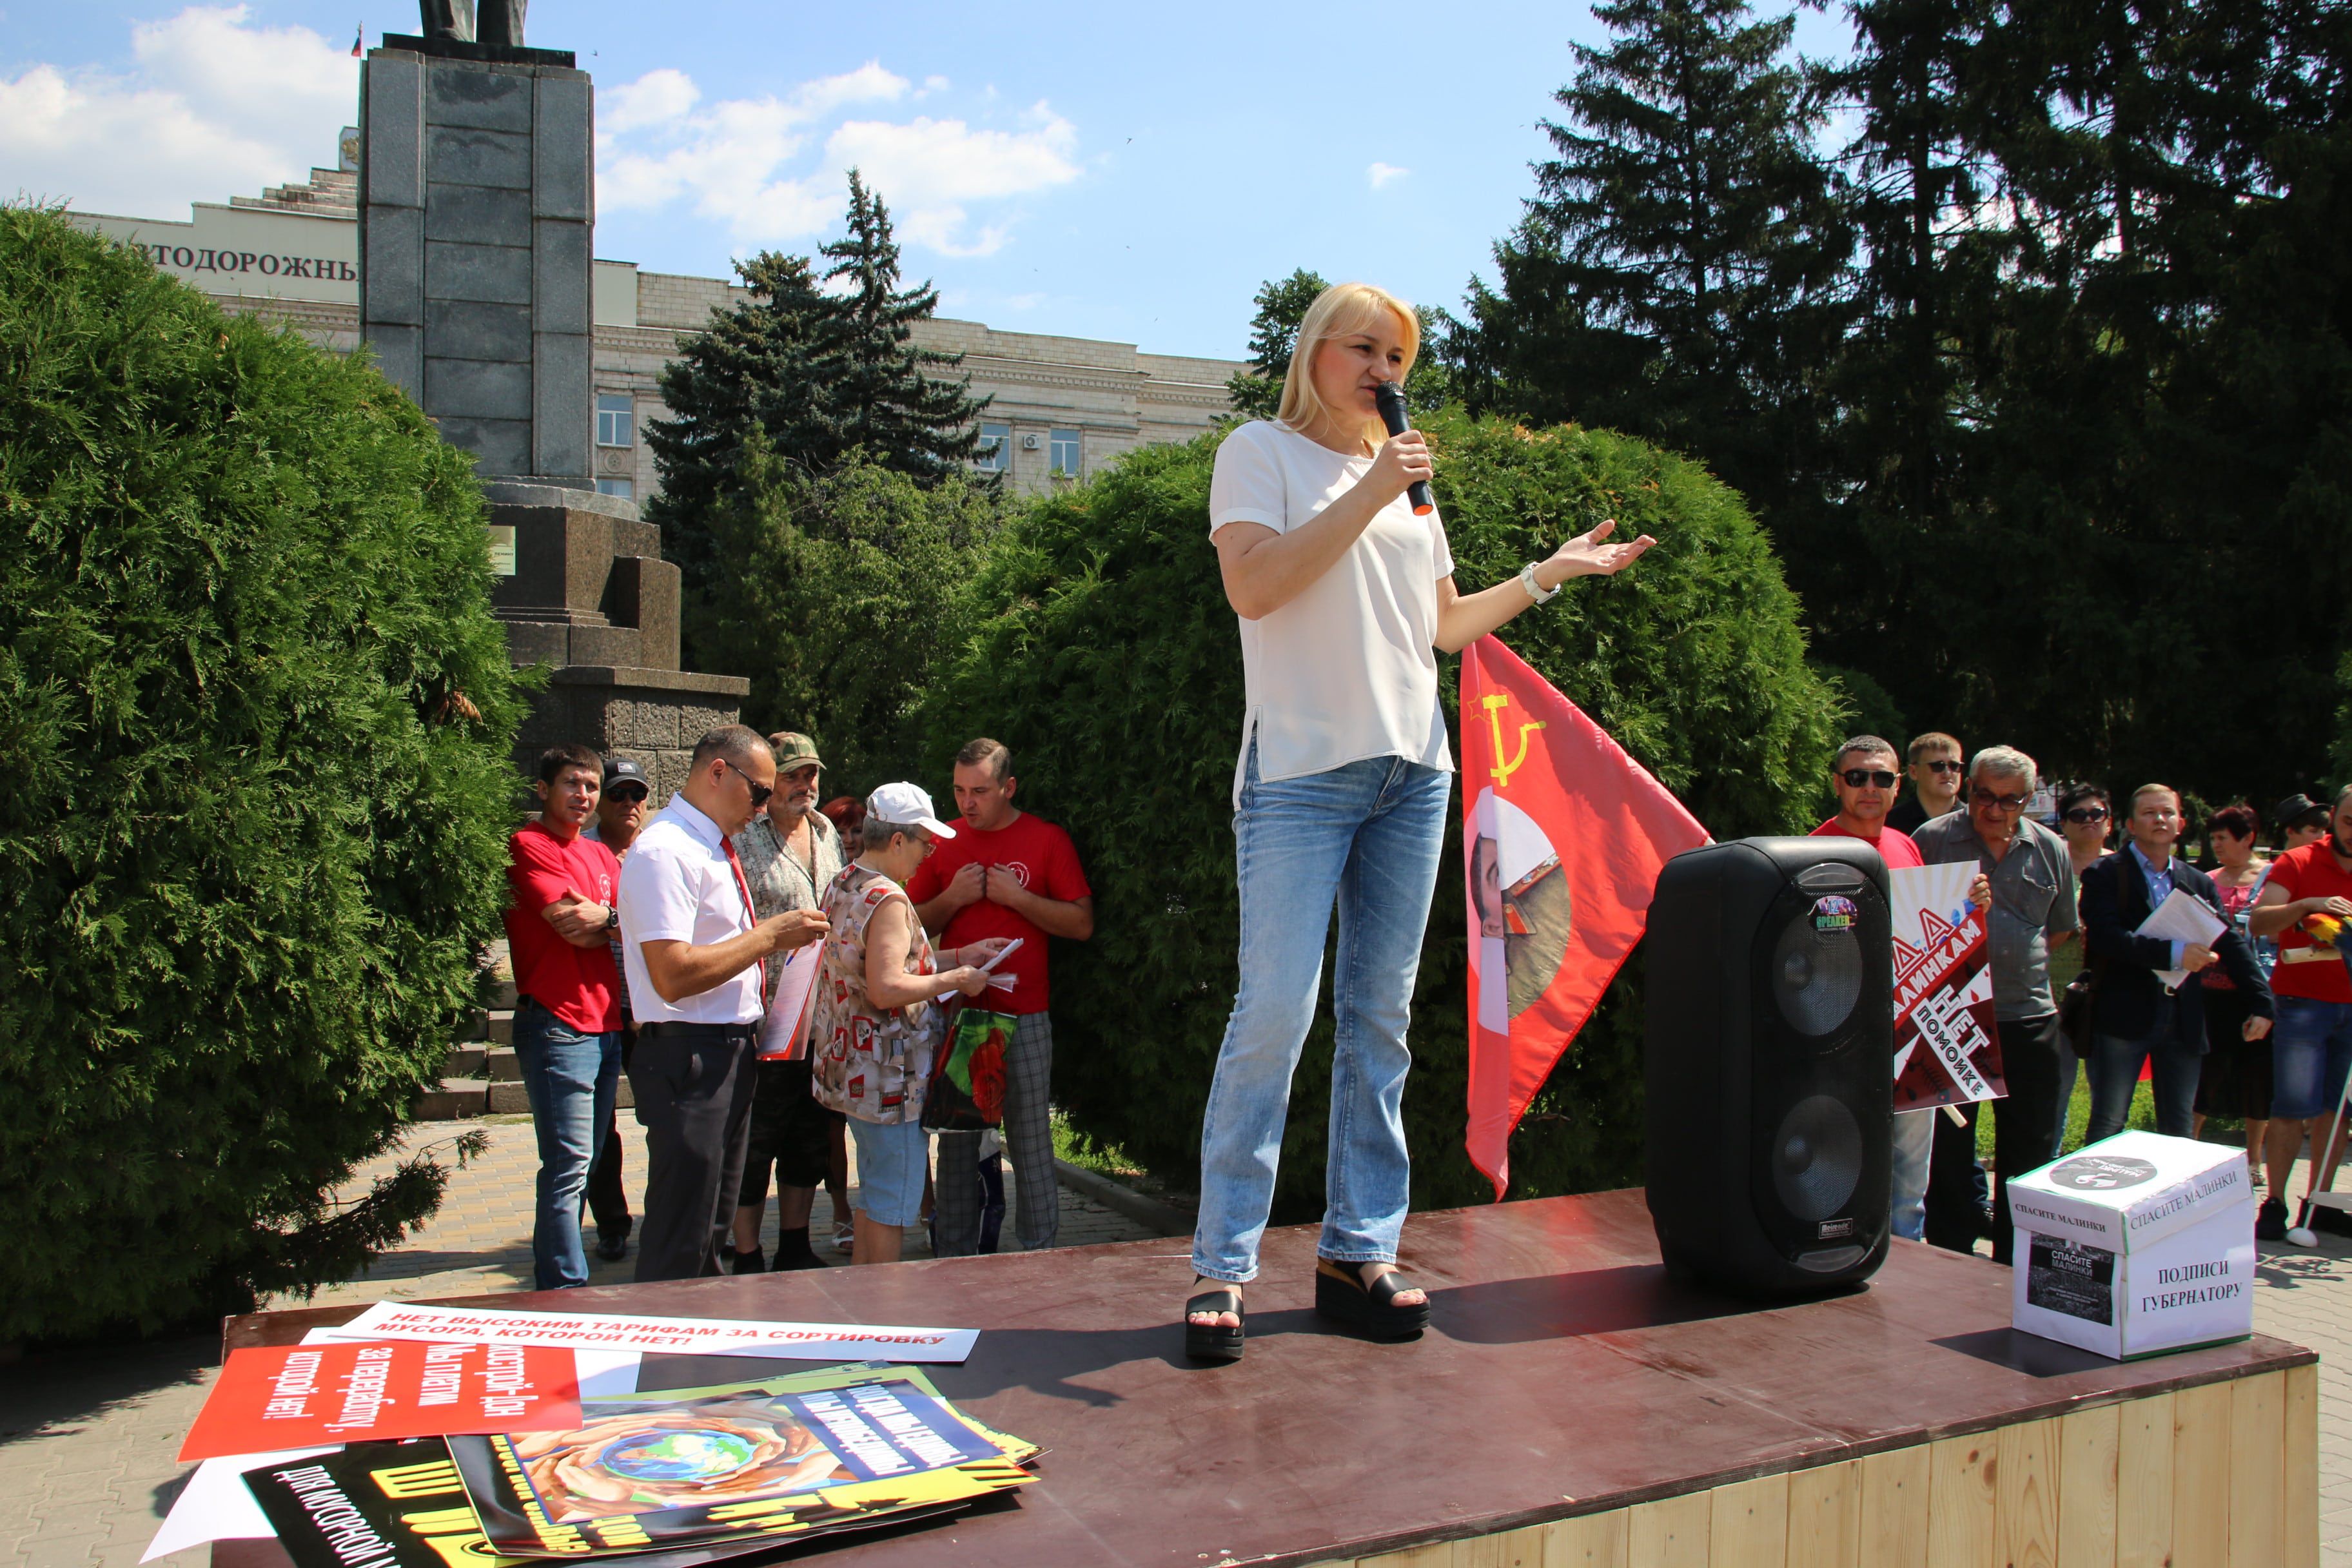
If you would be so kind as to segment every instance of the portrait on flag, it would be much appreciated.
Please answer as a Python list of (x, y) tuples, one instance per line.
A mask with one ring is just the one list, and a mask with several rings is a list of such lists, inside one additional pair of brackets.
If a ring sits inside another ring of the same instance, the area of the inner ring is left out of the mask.
[(1979, 870), (1972, 861), (1890, 869), (1889, 889), (1894, 928), (1894, 1110), (1903, 1111), (2000, 1098), (2006, 1094), (1995, 1012), (1985, 910), (1969, 901), (1969, 889)]
[(1491, 635), (1464, 649), (1461, 676), (1461, 747), (1469, 956), (1469, 1157), (1502, 1196), (1508, 1184), (1508, 1139), (1516, 1125), (1641, 938), (1657, 873), (1670, 857), (1709, 841), (1706, 832), (1674, 797), (1582, 711)]

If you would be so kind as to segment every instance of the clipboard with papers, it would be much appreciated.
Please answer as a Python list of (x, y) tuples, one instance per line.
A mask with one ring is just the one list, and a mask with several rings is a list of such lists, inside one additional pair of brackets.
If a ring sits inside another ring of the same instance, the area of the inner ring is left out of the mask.
[(806, 1053), (808, 1020), (814, 999), (815, 979), (820, 968), (819, 957), (825, 943), (813, 942), (785, 953), (761, 1033), (758, 1059), (767, 1061), (801, 1059)]

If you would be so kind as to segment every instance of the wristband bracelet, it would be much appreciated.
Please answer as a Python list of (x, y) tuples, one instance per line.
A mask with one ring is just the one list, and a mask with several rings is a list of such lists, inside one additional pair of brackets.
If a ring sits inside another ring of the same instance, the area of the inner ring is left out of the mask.
[(1541, 589), (1536, 578), (1537, 563), (1528, 562), (1522, 569), (1518, 576), (1518, 581), (1528, 595), (1533, 604), (1539, 605), (1546, 604), (1559, 594), (1561, 587), (1556, 586), (1549, 590)]

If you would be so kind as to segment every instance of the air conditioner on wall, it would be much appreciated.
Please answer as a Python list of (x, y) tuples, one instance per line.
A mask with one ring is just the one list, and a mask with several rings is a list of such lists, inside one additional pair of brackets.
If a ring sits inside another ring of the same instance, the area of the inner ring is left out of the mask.
[(1021, 438), (1022, 448), (1025, 450), (1039, 450), (1043, 445), (1042, 438), (1034, 433), (1024, 435)]

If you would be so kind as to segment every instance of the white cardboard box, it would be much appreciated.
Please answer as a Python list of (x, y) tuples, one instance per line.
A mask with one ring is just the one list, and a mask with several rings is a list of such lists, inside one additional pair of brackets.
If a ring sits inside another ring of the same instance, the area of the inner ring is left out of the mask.
[(2115, 1358), (2125, 1359), (2244, 1338), (2252, 1332), (2254, 1194), (2243, 1152), (2227, 1146), (2126, 1131), (2006, 1184), (2013, 1227), (2013, 1323), (2018, 1329)]

